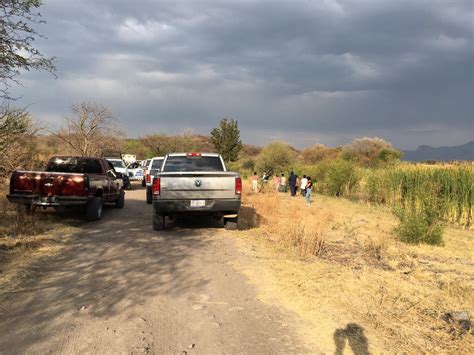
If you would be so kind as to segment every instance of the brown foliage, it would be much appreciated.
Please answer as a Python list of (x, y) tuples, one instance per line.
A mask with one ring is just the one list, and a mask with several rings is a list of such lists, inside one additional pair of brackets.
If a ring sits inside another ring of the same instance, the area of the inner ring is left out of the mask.
[(328, 159), (339, 159), (342, 149), (339, 147), (333, 148), (327, 147), (321, 144), (317, 144), (313, 146), (305, 149), (304, 149), (302, 153), (303, 159), (306, 164), (314, 164), (323, 160)]
[(8, 106), (0, 107), (0, 155), (3, 159), (0, 159), (0, 178), (7, 176), (15, 169), (24, 168), (31, 168), (36, 160), (36, 148), (34, 138), (38, 131), (38, 127), (34, 123), (31, 118), (29, 113), (23, 109), (12, 108)]
[(375, 137), (362, 137), (364, 138), (355, 139), (348, 145), (344, 147), (342, 154), (342, 158), (356, 162), (364, 166), (372, 166), (377, 165), (380, 161), (381, 155), (385, 152), (393, 152), (399, 153), (392, 147), (391, 143), (390, 143), (381, 138)]

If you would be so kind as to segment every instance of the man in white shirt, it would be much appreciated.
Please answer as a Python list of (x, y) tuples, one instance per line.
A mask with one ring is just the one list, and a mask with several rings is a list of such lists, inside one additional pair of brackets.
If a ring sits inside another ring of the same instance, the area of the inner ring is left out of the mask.
[(303, 175), (303, 179), (302, 177), (300, 187), (301, 195), (304, 196), (306, 195), (306, 190), (307, 180), (308, 182), (306, 175)]

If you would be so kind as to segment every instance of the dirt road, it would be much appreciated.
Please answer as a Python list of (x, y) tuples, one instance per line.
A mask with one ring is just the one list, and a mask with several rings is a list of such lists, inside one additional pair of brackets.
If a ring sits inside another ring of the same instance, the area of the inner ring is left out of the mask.
[(122, 210), (107, 208), (100, 223), (84, 223), (79, 234), (74, 236), (59, 256), (36, 265), (28, 281), (24, 282), (21, 288), (0, 296), (0, 352), (69, 353), (73, 352), (116, 353), (144, 352), (165, 353), (263, 353), (316, 352), (314, 345), (305, 344), (297, 330), (306, 325), (289, 311), (258, 301), (256, 288), (249, 284), (245, 276), (232, 266), (236, 263), (251, 264), (253, 258), (238, 251), (233, 233), (216, 227), (211, 218), (185, 219), (177, 221), (166, 231), (156, 232), (151, 229), (151, 207), (145, 203), (144, 189), (127, 192), (126, 207)]

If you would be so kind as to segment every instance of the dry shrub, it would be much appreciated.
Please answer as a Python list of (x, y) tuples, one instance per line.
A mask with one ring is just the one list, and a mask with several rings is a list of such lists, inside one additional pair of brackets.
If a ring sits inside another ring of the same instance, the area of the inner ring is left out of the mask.
[(379, 261), (384, 261), (387, 257), (387, 252), (390, 242), (389, 238), (386, 234), (380, 233), (373, 237), (369, 237), (365, 244), (366, 249), (370, 256), (374, 258)]
[(45, 231), (37, 216), (27, 214), (23, 206), (10, 203), (6, 197), (5, 185), (0, 186), (0, 242), (2, 237), (12, 237), (17, 238), (26, 235), (35, 235)]
[(273, 193), (259, 194), (248, 194), (244, 197), (243, 206), (240, 215), (240, 220), (244, 227), (259, 227), (260, 231), (271, 240), (285, 249), (294, 251), (300, 258), (307, 258), (313, 256), (319, 256), (324, 253), (326, 245), (326, 234), (329, 228), (331, 219), (331, 215), (326, 212), (310, 207), (308, 208), (303, 200), (298, 198), (285, 199), (279, 194), (275, 192)]
[(312, 256), (319, 256), (324, 253), (326, 244), (325, 232), (327, 224), (327, 221), (321, 221), (317, 223), (313, 221), (309, 222), (299, 221), (296, 223), (291, 225), (286, 229), (282, 230), (282, 235), (281, 242), (285, 245), (294, 249), (300, 257), (305, 258)]

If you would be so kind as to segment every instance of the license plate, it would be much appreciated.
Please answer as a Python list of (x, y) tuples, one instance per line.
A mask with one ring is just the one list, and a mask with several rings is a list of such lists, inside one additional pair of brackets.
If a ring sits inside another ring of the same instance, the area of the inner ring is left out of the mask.
[(205, 200), (191, 200), (190, 202), (190, 206), (193, 207), (204, 207), (205, 205)]

